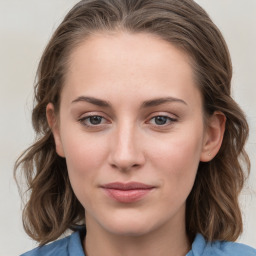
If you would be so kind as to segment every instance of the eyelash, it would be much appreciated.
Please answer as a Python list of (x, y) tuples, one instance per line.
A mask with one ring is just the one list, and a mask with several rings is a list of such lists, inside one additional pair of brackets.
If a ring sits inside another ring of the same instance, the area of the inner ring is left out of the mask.
[[(101, 121), (103, 119), (107, 121), (106, 118), (102, 117), (104, 116), (98, 115), (90, 115), (88, 116), (83, 117), (78, 120), (81, 124), (87, 127), (96, 127), (100, 125), (102, 125), (102, 123), (98, 124), (92, 124), (90, 119), (95, 118), (100, 118)], [(91, 124), (85, 123), (88, 121), (90, 121)]]
[[(164, 119), (163, 118), (165, 119), (165, 123), (163, 124), (152, 124), (155, 126), (159, 127), (171, 125), (173, 123), (177, 121), (177, 119), (169, 117), (170, 116), (162, 115), (155, 115), (157, 116), (153, 116), (151, 119), (150, 117), (149, 124), (151, 120), (155, 119), (155, 123), (156, 122), (156, 118), (160, 118)], [(167, 122), (169, 123), (166, 123)]]
[[(91, 115), (83, 117), (78, 120), (82, 125), (90, 128), (97, 127), (98, 127), (101, 125), (103, 125), (109, 123), (107, 120), (107, 119), (100, 115)], [(172, 118), (166, 115), (156, 115), (152, 117), (146, 122), (149, 123), (150, 123), (156, 127), (164, 127), (172, 124), (173, 123), (179, 121), (175, 118)], [(155, 120), (156, 123), (156, 118), (160, 118), (164, 119), (164, 123), (162, 124), (152, 124), (151, 121), (154, 120)], [(100, 123), (98, 124), (92, 124), (92, 118), (98, 118), (100, 119)], [(105, 120), (105, 123), (101, 123), (102, 120)], [(90, 124), (87, 123), (89, 120)]]

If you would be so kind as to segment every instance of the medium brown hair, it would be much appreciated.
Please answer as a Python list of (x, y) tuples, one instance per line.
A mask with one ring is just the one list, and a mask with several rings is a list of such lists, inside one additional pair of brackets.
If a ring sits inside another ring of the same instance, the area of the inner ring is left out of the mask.
[(23, 212), (23, 219), (24, 227), (29, 236), (43, 244), (55, 240), (68, 229), (74, 229), (78, 225), (84, 223), (84, 209), (74, 194), (69, 181), (65, 159), (57, 155), (53, 136), (46, 119), (46, 106), (49, 102), (53, 103), (57, 113), (60, 102), (60, 96), (71, 51), (93, 33), (100, 33), (124, 31), (131, 33), (149, 33), (169, 42), (187, 53), (191, 58), (195, 77), (203, 98), (204, 113), (208, 116), (215, 111), (222, 111), (226, 117), (226, 128), (221, 149), (212, 161), (206, 163), (200, 162), (193, 188), (187, 200), (186, 215), (186, 226), (188, 235), (192, 238), (196, 233), (201, 233), (208, 241), (219, 240), (235, 241), (242, 232), (242, 220), (238, 200), (238, 196), (244, 184), (245, 174), (242, 169), (242, 165), (249, 171), (250, 163), (244, 147), (248, 134), (248, 126), (243, 112), (230, 96), (232, 69), (228, 48), (220, 32), (203, 9), (192, 0), (85, 0), (79, 2), (66, 16), (53, 35), (44, 52), (38, 67), (34, 107), (32, 115), (33, 126), (37, 135), (36, 142), (23, 153), (15, 164), (15, 175), (19, 167), (27, 180), (29, 198)]

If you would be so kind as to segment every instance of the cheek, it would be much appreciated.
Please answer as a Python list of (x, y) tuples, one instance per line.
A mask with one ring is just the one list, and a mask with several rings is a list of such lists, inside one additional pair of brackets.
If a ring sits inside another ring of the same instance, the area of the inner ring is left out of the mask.
[(165, 139), (154, 143), (154, 147), (152, 149), (152, 154), (156, 162), (167, 164), (168, 162), (171, 166), (177, 164), (181, 166), (185, 166), (187, 165), (193, 167), (190, 165), (194, 162), (198, 164), (200, 159), (200, 156), (202, 148), (202, 137), (198, 136), (194, 133), (189, 135), (184, 133), (181, 137), (177, 134)]
[[(200, 160), (200, 158), (202, 147), (202, 132), (195, 129), (193, 132), (190, 128), (190, 132), (186, 132), (176, 133), (164, 139), (154, 143), (155, 146), (152, 148), (151, 155), (152, 162), (154, 166), (154, 169), (161, 171), (165, 176), (165, 180), (169, 181), (169, 186), (176, 187), (178, 193), (182, 193), (182, 190), (188, 193), (192, 187), (194, 182)], [(188, 191), (185, 190), (186, 186)]]
[(85, 134), (74, 136), (70, 136), (71, 133), (69, 131), (69, 136), (66, 136), (63, 142), (63, 147), (65, 152), (66, 160), (70, 181), (73, 188), (78, 197), (82, 193), (91, 188), (87, 184), (93, 185), (96, 183), (96, 179), (98, 174), (98, 170), (102, 169), (102, 166), (106, 160), (107, 152), (107, 148), (103, 146), (108, 144), (101, 141), (103, 140), (96, 140), (91, 136), (85, 136)]
[[(178, 208), (185, 204), (188, 196), (191, 191), (194, 184), (199, 162), (199, 151), (195, 143), (187, 144), (189, 143), (183, 143), (180, 140), (179, 143), (174, 143), (168, 147), (168, 150), (158, 151), (158, 157), (155, 162), (159, 171), (160, 169), (162, 173), (162, 183), (164, 188), (162, 196), (164, 202), (168, 202), (165, 204), (173, 206), (170, 208), (174, 209)], [(162, 158), (164, 154), (165, 158)]]
[(73, 141), (69, 141), (68, 147), (66, 149), (66, 159), (69, 177), (71, 185), (75, 194), (77, 198), (86, 210), (87, 210), (88, 205), (93, 208), (96, 207), (97, 201), (92, 195), (95, 192), (94, 189), (97, 185), (98, 178), (99, 172), (102, 168), (102, 164), (105, 159), (105, 151), (103, 147), (99, 147), (97, 143), (89, 143), (88, 139), (87, 141), (81, 140), (77, 141), (71, 140)]

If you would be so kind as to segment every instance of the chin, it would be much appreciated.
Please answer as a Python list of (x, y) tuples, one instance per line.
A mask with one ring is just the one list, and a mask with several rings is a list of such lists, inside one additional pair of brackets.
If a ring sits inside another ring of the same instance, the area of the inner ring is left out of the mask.
[(141, 236), (150, 233), (154, 230), (158, 228), (159, 225), (160, 227), (160, 223), (155, 223), (151, 220), (157, 219), (155, 218), (150, 218), (144, 215), (142, 216), (137, 215), (139, 214), (130, 214), (120, 215), (122, 214), (117, 215), (113, 214), (110, 219), (106, 220), (102, 220), (102, 224), (101, 226), (110, 233), (117, 235), (128, 236)]

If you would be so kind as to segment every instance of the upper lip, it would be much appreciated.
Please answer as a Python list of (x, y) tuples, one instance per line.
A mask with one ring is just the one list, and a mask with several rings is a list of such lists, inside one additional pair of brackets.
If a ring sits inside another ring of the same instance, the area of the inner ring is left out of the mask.
[(145, 189), (150, 189), (154, 188), (154, 186), (138, 182), (131, 182), (127, 183), (117, 182), (112, 182), (114, 183), (110, 183), (100, 186), (103, 188), (109, 189), (124, 190), (128, 190)]

